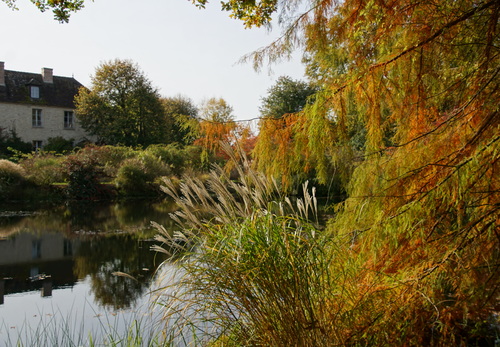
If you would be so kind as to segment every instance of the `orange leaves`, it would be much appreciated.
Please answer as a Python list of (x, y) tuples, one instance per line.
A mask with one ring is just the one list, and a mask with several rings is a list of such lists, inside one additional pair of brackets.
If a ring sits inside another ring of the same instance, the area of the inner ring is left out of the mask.
[(199, 145), (214, 154), (219, 152), (221, 148), (220, 146), (221, 142), (231, 143), (234, 140), (233, 135), (233, 131), (236, 127), (236, 124), (234, 122), (228, 123), (214, 122), (206, 120), (202, 120), (200, 123), (200, 127), (201, 137), (195, 141), (195, 145)]
[(266, 118), (261, 120), (259, 137), (255, 149), (258, 168), (264, 171), (267, 175), (281, 178), (282, 182), (286, 189), (292, 182), (290, 178), (296, 158), (293, 152), (295, 131), (294, 127), (298, 121), (298, 114), (289, 114), (277, 119), (271, 118)]

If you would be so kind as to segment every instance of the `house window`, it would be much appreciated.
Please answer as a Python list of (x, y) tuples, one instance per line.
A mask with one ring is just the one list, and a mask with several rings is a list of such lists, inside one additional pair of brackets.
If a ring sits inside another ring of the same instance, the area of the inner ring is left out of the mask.
[(65, 239), (64, 238), (63, 251), (63, 255), (66, 256), (71, 256), (73, 255), (72, 242), (71, 240)]
[(42, 127), (42, 110), (40, 109), (32, 109), (32, 126), (35, 127)]
[(32, 241), (32, 259), (37, 259), (41, 258), (41, 240), (37, 239)]
[(31, 86), (30, 89), (31, 94), (31, 98), (36, 99), (38, 99), (40, 97), (39, 88), (38, 86)]
[(34, 140), (33, 142), (32, 140), (32, 144), (33, 150), (34, 152), (38, 152), (42, 147), (43, 143), (41, 140)]
[(73, 129), (74, 127), (74, 115), (73, 111), (65, 111), (64, 114), (64, 129)]

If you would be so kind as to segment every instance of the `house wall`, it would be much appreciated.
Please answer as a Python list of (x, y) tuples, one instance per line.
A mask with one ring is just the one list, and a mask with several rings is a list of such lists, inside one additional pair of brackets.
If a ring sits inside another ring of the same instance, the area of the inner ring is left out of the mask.
[[(22, 104), (0, 103), (0, 127), (10, 130), (15, 130), (18, 136), (25, 142), (42, 141), (42, 145), (46, 145), (48, 138), (60, 136), (68, 140), (73, 139), (75, 144), (85, 140), (96, 140), (92, 137), (87, 135), (79, 124), (76, 113), (71, 109), (67, 109), (58, 107), (47, 107), (38, 105)], [(42, 127), (32, 127), (32, 109), (42, 109)], [(74, 113), (74, 124), (73, 129), (64, 129), (64, 111), (73, 111)]]
[[(5, 240), (0, 239), (0, 266), (13, 265), (38, 261), (50, 261), (63, 259), (66, 257), (72, 257), (77, 250), (80, 244), (79, 240), (73, 240), (65, 239), (62, 234), (58, 234), (44, 233), (40, 235), (25, 233), (19, 233), (9, 239)], [(69, 249), (71, 250), (70, 254), (65, 254), (65, 242), (71, 245)]]

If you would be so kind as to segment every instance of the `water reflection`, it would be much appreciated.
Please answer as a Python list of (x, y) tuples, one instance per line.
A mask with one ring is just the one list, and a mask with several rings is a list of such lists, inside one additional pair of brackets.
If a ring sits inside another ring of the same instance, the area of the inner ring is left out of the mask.
[[(27, 209), (22, 206), (6, 206), (0, 213), (0, 305), (4, 304), (4, 295), (40, 290), (41, 296), (49, 297), (59, 288), (73, 287), (77, 282), (90, 278), (90, 289), (97, 305), (117, 310), (131, 307), (148, 289), (158, 266), (164, 259), (150, 250), (155, 232), (150, 225), (150, 221), (156, 221), (168, 229), (174, 225), (168, 215), (176, 206), (170, 202), (152, 203), (136, 201), (109, 204), (103, 203), (73, 203), (44, 210)], [(114, 272), (123, 272), (132, 275), (136, 280), (113, 275)]]
[[(75, 258), (74, 272), (78, 278), (84, 278), (89, 275), (91, 280), (91, 288), (97, 302), (103, 306), (118, 309), (129, 308), (149, 287), (151, 280), (160, 261), (150, 249), (151, 241), (138, 241), (135, 236), (128, 234), (124, 235), (115, 235), (81, 243)], [(114, 272), (122, 272), (133, 276), (135, 280), (126, 277), (113, 275)]]

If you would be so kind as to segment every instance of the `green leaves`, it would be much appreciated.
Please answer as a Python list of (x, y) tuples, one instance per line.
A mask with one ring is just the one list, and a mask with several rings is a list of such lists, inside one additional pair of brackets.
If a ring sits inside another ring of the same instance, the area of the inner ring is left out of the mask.
[(262, 116), (268, 118), (279, 118), (287, 114), (299, 112), (313, 99), (312, 95), (319, 89), (314, 86), (306, 82), (298, 80), (294, 80), (287, 76), (281, 76), (269, 90), (267, 96), (262, 99), (262, 103), (260, 110)]
[(167, 130), (168, 126), (158, 92), (140, 70), (138, 66), (130, 61), (119, 59), (101, 64), (92, 79), (92, 86), (90, 90), (81, 89), (75, 100), (79, 119), (83, 128), (90, 133), (99, 137), (99, 141), (105, 144), (135, 146), (169, 142)]
[[(263, 0), (259, 1), (251, 0), (231, 0), (227, 1), (221, 1), (221, 6), (223, 11), (231, 12), (230, 17), (243, 21), (246, 28), (268, 26), (272, 19), (272, 14), (277, 11), (278, 4), (278, 0)], [(192, 3), (201, 8), (205, 8), (205, 7), (209, 0), (192, 0)]]
[[(68, 23), (72, 12), (76, 12), (84, 8), (84, 0), (31, 0), (31, 2), (37, 6), (40, 11), (44, 12), (47, 10), (52, 10), (55, 19), (62, 23)], [(15, 8), (15, 0), (1, 0), (7, 3), (10, 8)]]

